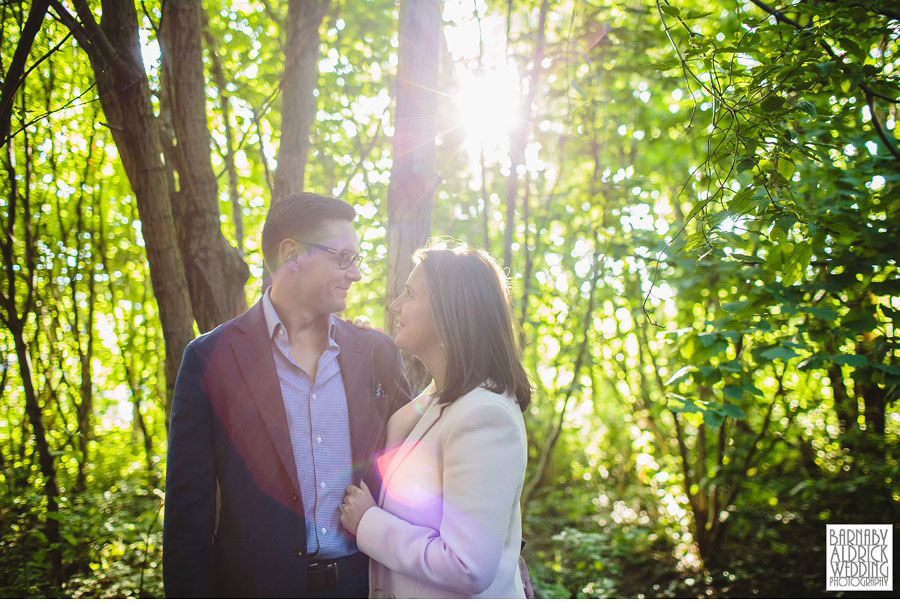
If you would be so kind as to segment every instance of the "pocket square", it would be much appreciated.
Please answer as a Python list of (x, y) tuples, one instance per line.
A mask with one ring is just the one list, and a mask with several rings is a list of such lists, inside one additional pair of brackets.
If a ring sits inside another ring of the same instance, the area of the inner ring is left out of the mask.
[(384, 396), (384, 392), (382, 384), (380, 382), (376, 384), (375, 391), (374, 393), (375, 397), (382, 397)]

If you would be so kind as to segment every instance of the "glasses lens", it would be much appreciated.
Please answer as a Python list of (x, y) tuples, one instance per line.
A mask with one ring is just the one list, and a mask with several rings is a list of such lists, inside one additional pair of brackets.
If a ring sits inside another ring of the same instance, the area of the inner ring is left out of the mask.
[(362, 259), (362, 255), (360, 254), (345, 251), (340, 253), (339, 258), (339, 268), (346, 269), (350, 267), (351, 265), (360, 263)]

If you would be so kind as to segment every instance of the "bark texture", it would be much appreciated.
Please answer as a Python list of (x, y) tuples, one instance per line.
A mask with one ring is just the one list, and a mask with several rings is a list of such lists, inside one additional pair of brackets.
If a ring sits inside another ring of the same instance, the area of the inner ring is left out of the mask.
[(105, 0), (102, 4), (102, 19), (99, 26), (83, 0), (75, 1), (79, 17), (77, 21), (64, 12), (63, 19), (89, 55), (97, 80), (97, 86), (102, 106), (124, 167), (135, 194), (148, 260), (152, 285), (157, 300), (166, 348), (167, 410), (171, 402), (171, 396), (184, 347), (194, 336), (192, 310), (170, 202), (170, 189), (167, 178), (158, 126), (152, 107), (148, 83), (141, 56), (137, 17), (133, 1)]
[[(411, 253), (425, 243), (431, 231), (431, 216), (437, 182), (435, 137), (436, 133), (438, 68), (440, 36), (440, 3), (436, 0), (403, 0), (400, 5), (399, 28), (398, 73), (396, 89), (395, 133), (393, 139), (393, 164), (388, 192), (387, 275), (386, 307), (403, 290), (407, 278), (412, 269)], [(421, 388), (426, 375), (418, 361), (407, 357), (408, 376), (414, 388)], [(386, 330), (393, 334), (395, 330), (395, 316), (386, 308)]]
[(248, 267), (239, 253), (224, 237), (221, 230), (217, 182), (211, 161), (211, 139), (206, 108), (206, 81), (204, 72), (202, 34), (204, 26), (204, 10), (199, 0), (169, 0), (164, 3), (160, 32), (166, 106), (175, 140), (171, 151), (178, 174), (178, 188), (171, 196), (174, 222), (187, 280), (194, 317), (201, 331), (206, 332), (247, 309), (243, 286), (249, 275)]
[(303, 190), (305, 169), (309, 147), (309, 134), (316, 112), (316, 99), (313, 93), (317, 83), (317, 66), (320, 39), (319, 27), (330, 5), (330, 0), (290, 0), (288, 8), (287, 37), (285, 48), (285, 63), (281, 83), (282, 109), (282, 129), (274, 181), (274, 193), (272, 201)]

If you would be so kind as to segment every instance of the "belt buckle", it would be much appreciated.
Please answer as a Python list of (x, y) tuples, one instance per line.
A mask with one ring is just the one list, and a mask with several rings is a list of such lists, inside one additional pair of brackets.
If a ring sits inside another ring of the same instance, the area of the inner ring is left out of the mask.
[(319, 575), (324, 577), (326, 584), (321, 588), (331, 588), (337, 585), (340, 580), (340, 575), (339, 564), (337, 560), (328, 563), (320, 562), (316, 562), (308, 566), (308, 572), (312, 571)]

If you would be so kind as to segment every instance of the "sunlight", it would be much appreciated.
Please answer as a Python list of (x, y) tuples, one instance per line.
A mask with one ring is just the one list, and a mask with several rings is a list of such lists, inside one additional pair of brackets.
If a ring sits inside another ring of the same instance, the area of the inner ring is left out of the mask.
[(502, 149), (507, 143), (509, 135), (519, 118), (519, 77), (514, 65), (499, 65), (490, 71), (479, 73), (465, 70), (458, 74), (460, 90), (455, 99), (458, 115), (458, 123), (465, 131), (470, 148), (477, 155), (483, 146), (486, 151)]

